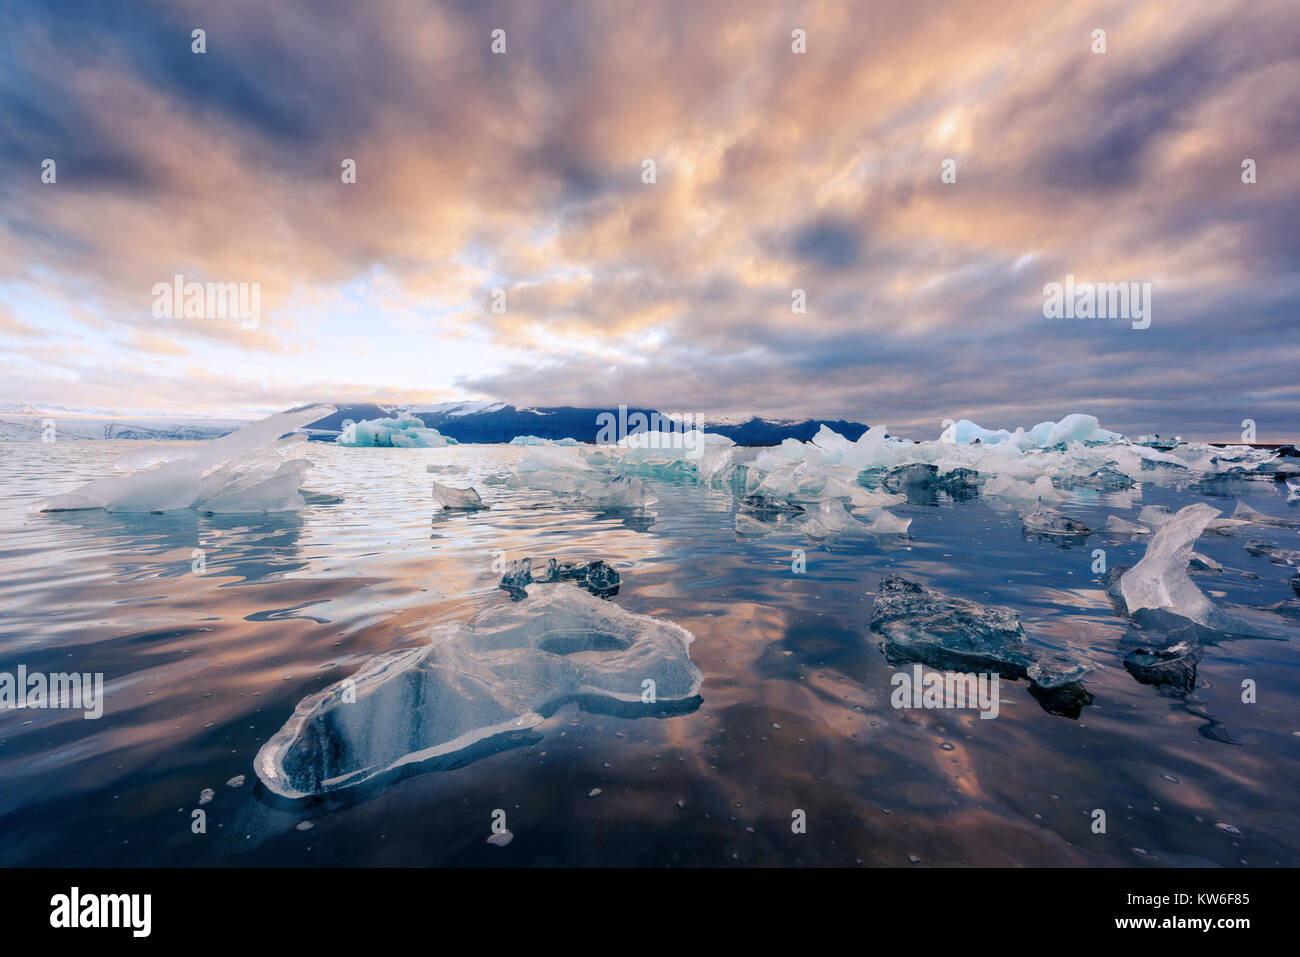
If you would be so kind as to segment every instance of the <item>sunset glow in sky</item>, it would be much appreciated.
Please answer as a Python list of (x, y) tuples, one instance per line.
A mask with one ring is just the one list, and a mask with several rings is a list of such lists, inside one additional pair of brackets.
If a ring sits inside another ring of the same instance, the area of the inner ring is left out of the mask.
[[(1082, 410), (1115, 430), (1231, 438), (1252, 417), (1262, 440), (1295, 438), (1300, 384), (1300, 7), (1293, 3), (815, 2), (580, 0), (451, 1), (104, 2), (8, 2), (0, 13), (0, 402), (141, 412), (253, 416), (305, 401), (503, 400), (518, 405), (646, 406), (706, 413), (855, 419), (934, 437), (946, 417), (1011, 428)], [(1043, 287), (1070, 274), (1091, 282), (1152, 282), (1153, 324), (1043, 318)], [(229, 320), (154, 316), (152, 287), (180, 273), (190, 280), (260, 284), (262, 318), (255, 330)], [(192, 29), (205, 29), (207, 53), (191, 53)], [(806, 290), (807, 314), (790, 311), (793, 289)], [(340, 182), (343, 160), (356, 160), (356, 184)], [(506, 290), (506, 312), (491, 312), (492, 289)], [(956, 183), (940, 182), (943, 160), (955, 159)], [(806, 31), (807, 53), (791, 52), (794, 29)], [(505, 29), (506, 53), (492, 53), (490, 34)], [(1245, 158), (1256, 161), (1257, 183), (1241, 182)], [(56, 160), (56, 183), (41, 182), (44, 159)], [(1093, 30), (1106, 30), (1106, 53), (1091, 51)], [(642, 182), (643, 160), (656, 161), (656, 183)]]

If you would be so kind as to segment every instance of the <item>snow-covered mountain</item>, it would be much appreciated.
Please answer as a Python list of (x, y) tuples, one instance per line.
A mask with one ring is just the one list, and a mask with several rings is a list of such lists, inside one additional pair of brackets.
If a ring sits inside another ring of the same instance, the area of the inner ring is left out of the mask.
[[(569, 407), (517, 407), (502, 403), (446, 403), (434, 406), (338, 405), (338, 412), (309, 426), (314, 438), (329, 440), (342, 429), (344, 420), (359, 421), (409, 413), (444, 435), (466, 443), (506, 443), (516, 437), (529, 435), (545, 439), (573, 438), (583, 442), (594, 442), (601, 427), (602, 415), (620, 415), (619, 410)], [(806, 441), (812, 438), (823, 424), (854, 441), (869, 427), (860, 423), (841, 420), (769, 420), (754, 416), (736, 416), (712, 418), (704, 416), (703, 429), (727, 436), (740, 444), (757, 445), (777, 444), (788, 437)], [(681, 417), (643, 408), (632, 408), (625, 411), (627, 419), (641, 413), (650, 421), (653, 413), (661, 420)], [(692, 425), (698, 427), (699, 421), (691, 420)]]
[[(474, 401), (417, 406), (396, 406), (371, 403), (337, 404), (338, 412), (310, 424), (305, 430), (315, 440), (333, 441), (342, 430), (344, 422), (387, 418), (402, 413), (412, 414), (444, 435), (466, 443), (507, 443), (517, 436), (534, 436), (545, 439), (573, 438), (583, 442), (594, 442), (601, 427), (601, 416), (620, 415), (617, 409), (562, 407), (517, 407), (499, 402)], [(53, 420), (56, 440), (118, 439), (171, 440), (210, 440), (244, 427), (248, 421), (186, 417), (134, 417), (51, 409), (43, 410), (16, 402), (0, 409), (0, 440), (40, 440), (48, 420)], [(840, 420), (777, 420), (751, 416), (703, 417), (704, 430), (722, 434), (743, 445), (773, 445), (791, 437), (805, 442), (813, 437), (823, 423), (853, 441), (868, 429), (865, 424)], [(644, 408), (630, 408), (623, 413), (629, 420), (641, 413), (650, 422), (683, 417)], [(690, 418), (688, 427), (699, 427), (702, 420)]]

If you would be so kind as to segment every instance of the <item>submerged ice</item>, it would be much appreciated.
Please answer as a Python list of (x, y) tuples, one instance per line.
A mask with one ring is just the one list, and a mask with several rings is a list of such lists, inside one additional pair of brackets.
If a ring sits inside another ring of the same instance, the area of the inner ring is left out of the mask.
[(689, 658), (692, 634), (672, 622), (629, 612), (568, 584), (531, 586), (524, 601), (487, 610), (473, 623), (455, 623), (436, 628), (424, 646), (385, 653), (370, 660), (356, 674), (302, 700), (287, 723), (259, 750), (253, 766), (268, 790), (285, 797), (299, 798), (351, 787), (403, 766), (435, 759), (451, 762), (473, 757), (475, 750), (538, 725), (560, 707), (574, 701), (586, 710), (631, 715), (666, 715), (693, 705), (703, 678)]

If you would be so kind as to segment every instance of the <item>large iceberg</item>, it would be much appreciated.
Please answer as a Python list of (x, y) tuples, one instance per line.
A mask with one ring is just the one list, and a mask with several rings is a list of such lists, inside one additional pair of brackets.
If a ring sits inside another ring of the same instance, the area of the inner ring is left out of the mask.
[(439, 448), (457, 444), (456, 440), (441, 434), (435, 429), (426, 427), (423, 421), (415, 416), (404, 413), (392, 418), (369, 420), (347, 424), (336, 440), (339, 445), (357, 447)]
[(197, 448), (120, 458), (118, 463), (127, 467), (134, 463), (162, 461), (159, 465), (127, 475), (95, 480), (70, 493), (55, 496), (43, 503), (42, 511), (102, 509), (112, 512), (159, 512), (192, 508), (203, 512), (228, 513), (295, 511), (304, 507), (301, 484), (304, 473), (313, 465), (309, 460), (289, 457), (307, 441), (306, 436), (292, 432), (336, 411), (333, 406), (315, 405), (275, 414)]
[(666, 715), (696, 704), (703, 677), (688, 657), (693, 635), (671, 622), (626, 611), (568, 584), (530, 586), (526, 600), (485, 612), (477, 621), (439, 626), (421, 647), (388, 652), (371, 659), (356, 674), (302, 700), (287, 723), (258, 752), (253, 763), (258, 776), (271, 792), (289, 798), (308, 797), (353, 786), (400, 767), (439, 758), (447, 763), (472, 757), (480, 748), (540, 724), (559, 707), (574, 701), (586, 710), (633, 715)]
[(1004, 429), (996, 430), (985, 429), (968, 420), (962, 420), (951, 425), (941, 434), (940, 441), (967, 446), (975, 442), (986, 445), (1008, 442), (1022, 449), (1033, 448), (1044, 449), (1072, 442), (1094, 442), (1107, 443), (1123, 439), (1122, 435), (1102, 429), (1096, 417), (1079, 413), (1073, 413), (1056, 422), (1049, 421), (1040, 423), (1027, 432), (1018, 428), (1014, 434)]

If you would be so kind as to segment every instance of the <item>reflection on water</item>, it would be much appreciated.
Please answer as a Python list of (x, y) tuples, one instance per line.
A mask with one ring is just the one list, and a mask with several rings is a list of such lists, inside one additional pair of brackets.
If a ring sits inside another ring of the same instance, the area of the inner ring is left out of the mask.
[[(104, 672), (108, 700), (99, 721), (57, 709), (0, 712), (0, 862), (7, 864), (258, 864), (817, 865), (892, 864), (1083, 865), (1300, 864), (1300, 661), (1296, 641), (1230, 639), (1172, 652), (1116, 615), (1092, 566), (1099, 547), (1111, 566), (1138, 559), (1145, 543), (1105, 532), (1071, 543), (1024, 535), (1018, 512), (937, 494), (894, 509), (913, 520), (910, 539), (808, 542), (782, 530), (760, 537), (736, 535), (734, 494), (679, 480), (654, 483), (660, 501), (646, 512), (620, 513), (558, 505), (551, 496), (497, 485), (522, 451), (498, 446), (403, 451), (310, 445), (310, 488), (343, 496), (294, 516), (28, 514), (33, 502), (107, 473), (128, 442), (7, 443), (0, 458), (0, 670)], [(305, 803), (274, 799), (256, 784), (251, 758), (305, 696), (349, 675), (375, 653), (416, 645), (428, 628), (511, 600), (498, 586), (500, 562), (528, 556), (607, 561), (620, 573), (619, 606), (676, 621), (697, 635), (691, 656), (704, 675), (701, 706), (687, 713), (650, 719), (562, 708), (534, 731), (445, 768), (411, 768), (381, 786)], [(1085, 698), (1039, 694), (1022, 681), (1003, 681), (996, 721), (969, 711), (894, 710), (889, 702), (894, 671), (867, 627), (876, 585), (894, 571), (951, 594), (1018, 610), (1034, 642), (1090, 661)], [(1244, 549), (1252, 536), (1289, 550), (1300, 546), (1294, 530), (1258, 528), (1232, 536), (1205, 534), (1196, 547), (1224, 569), (1195, 579), (1216, 601), (1298, 635), (1290, 569)], [(1284, 490), (1260, 481), (1181, 492), (1149, 486), (1111, 493), (1079, 489), (1060, 510), (1093, 528), (1143, 505), (1205, 500), (1230, 512), (1235, 496), (1262, 511), (1288, 515)], [(427, 465), (443, 483), (478, 486), (490, 512), (433, 512)], [(505, 849), (485, 844), (494, 809), (503, 809), (515, 840)], [(202, 789), (214, 788), (205, 835), (191, 832)], [(1107, 810), (1108, 834), (1091, 833), (1093, 809)], [(807, 834), (791, 832), (793, 810), (807, 812)], [(793, 550), (806, 550), (806, 573), (792, 573)], [(1256, 682), (1257, 702), (1242, 701), (1244, 680)]]

